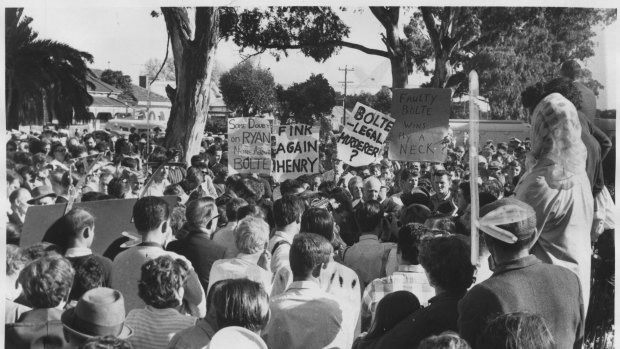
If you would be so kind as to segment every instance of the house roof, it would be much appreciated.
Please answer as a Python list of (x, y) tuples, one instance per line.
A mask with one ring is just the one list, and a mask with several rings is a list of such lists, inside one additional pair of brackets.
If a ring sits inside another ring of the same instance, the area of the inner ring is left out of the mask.
[[(169, 98), (160, 95), (151, 91), (150, 94), (149, 94), (147, 89), (137, 85), (133, 84), (132, 83), (133, 94), (139, 102), (140, 101), (147, 101), (148, 98), (152, 102), (170, 102)], [(146, 97), (149, 96), (149, 98)]]
[(109, 97), (97, 96), (93, 96), (93, 103), (89, 106), (94, 107), (127, 107), (127, 105), (118, 100)]
[(86, 78), (94, 85), (94, 89), (90, 86), (88, 86), (88, 92), (108, 93), (112, 93), (119, 94), (123, 91), (119, 89), (100, 80), (100, 76), (102, 71), (97, 69), (91, 69), (91, 73)]

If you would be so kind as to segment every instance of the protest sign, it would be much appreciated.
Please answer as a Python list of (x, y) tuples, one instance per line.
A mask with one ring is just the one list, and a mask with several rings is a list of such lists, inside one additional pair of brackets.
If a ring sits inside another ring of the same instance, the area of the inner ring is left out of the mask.
[(396, 120), (389, 144), (389, 158), (393, 160), (443, 162), (446, 158), (447, 145), (445, 141), (448, 134), (450, 111), (450, 102), (451, 94), (450, 89), (393, 89), (392, 115)]
[[(121, 232), (128, 232), (137, 235), (133, 219), (133, 207), (137, 199), (129, 199), (94, 201), (75, 203), (72, 208), (80, 208), (89, 212), (95, 219), (95, 236), (91, 248), (94, 252), (103, 253), (110, 244), (121, 236)], [(27, 211), (20, 241), (20, 245), (26, 247), (38, 242), (45, 241), (63, 245), (66, 240), (66, 228), (61, 225), (59, 219), (64, 215), (66, 204), (57, 204), (44, 206), (30, 206)], [(177, 203), (177, 196), (161, 196), (171, 208)]]
[(228, 118), (228, 133), (229, 137), (228, 158), (229, 174), (252, 173), (271, 175), (271, 126), (268, 120), (262, 118), (248, 117)]
[(275, 141), (275, 153), (272, 165), (272, 172), (273, 176), (276, 181), (283, 181), (287, 179), (293, 179), (305, 174), (314, 174), (319, 172), (319, 139), (320, 127), (301, 124), (285, 125), (273, 127), (273, 133)]
[(383, 146), (388, 134), (394, 125), (394, 119), (358, 102), (355, 106), (350, 121), (347, 122), (337, 140), (338, 158), (351, 166), (358, 166), (367, 165), (375, 161), (380, 157)]

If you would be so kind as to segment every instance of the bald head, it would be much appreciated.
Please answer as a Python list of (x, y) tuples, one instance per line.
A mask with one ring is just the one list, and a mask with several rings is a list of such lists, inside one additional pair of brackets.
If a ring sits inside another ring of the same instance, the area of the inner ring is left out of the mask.
[(17, 201), (19, 201), (25, 203), (30, 200), (32, 199), (32, 197), (30, 193), (27, 189), (23, 188), (19, 188), (12, 193), (11, 194), (9, 198), (11, 204), (16, 205), (17, 205)]
[(379, 200), (379, 195), (381, 190), (381, 186), (382, 186), (381, 182), (378, 178), (374, 176), (370, 176), (365, 180), (364, 185), (364, 201), (366, 202), (372, 200)]

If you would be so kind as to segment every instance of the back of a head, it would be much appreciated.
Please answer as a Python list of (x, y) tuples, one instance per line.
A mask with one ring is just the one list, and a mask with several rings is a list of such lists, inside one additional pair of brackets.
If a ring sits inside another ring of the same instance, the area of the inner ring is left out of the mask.
[(283, 197), (275, 201), (273, 207), (273, 214), (276, 227), (282, 228), (286, 226), (295, 222), (299, 221), (302, 214), (305, 208), (304, 201), (300, 198), (294, 195), (284, 195)]
[(438, 335), (434, 335), (422, 340), (418, 346), (418, 349), (471, 349), (470, 345), (468, 344), (466, 340), (461, 338), (456, 332), (447, 331)]
[(431, 230), (422, 224), (418, 223), (410, 223), (400, 228), (398, 235), (398, 249), (401, 254), (401, 258), (408, 263), (416, 265), (419, 264), (418, 256), (420, 243), (423, 237), (432, 235)]
[(470, 262), (470, 247), (469, 242), (466, 237), (459, 235), (450, 235), (448, 236), (437, 236), (423, 242), (420, 249), (418, 258), (420, 263), (425, 270), (432, 284), (438, 286), (447, 291), (456, 292), (465, 292), (473, 282), (475, 268)]
[(580, 109), (582, 101), (582, 96), (580, 91), (571, 79), (567, 77), (559, 77), (550, 80), (544, 84), (544, 93), (541, 99), (552, 93), (559, 93), (567, 99), (578, 109)]
[(417, 297), (412, 292), (401, 290), (399, 291), (391, 292), (381, 299), (377, 305), (373, 321), (366, 337), (366, 339), (371, 339), (380, 337), (390, 330), (409, 315), (420, 309), (421, 305)]
[(63, 221), (66, 232), (68, 239), (80, 239), (85, 228), (94, 228), (94, 217), (87, 211), (83, 209), (79, 208), (72, 208), (68, 213), (64, 215), (61, 219)]
[(75, 265), (75, 276), (71, 291), (70, 298), (72, 300), (79, 300), (83, 294), (89, 290), (99, 287), (103, 287), (105, 283), (105, 273), (104, 268), (101, 264), (93, 255), (83, 259), (80, 259), (77, 265)]
[(11, 244), (6, 244), (6, 276), (12, 276), (18, 273), (31, 261), (28, 255), (23, 249), (18, 246)]
[(575, 60), (566, 60), (562, 65), (560, 69), (560, 74), (563, 76), (568, 78), (572, 80), (575, 80), (580, 77), (581, 73), (581, 67), (579, 63)]
[(141, 266), (141, 276), (138, 285), (138, 294), (145, 303), (158, 309), (173, 308), (179, 306), (181, 302), (178, 298), (179, 291), (183, 286), (187, 278), (189, 271), (189, 267), (182, 259), (175, 259), (167, 255), (165, 255), (148, 261)]
[(531, 242), (536, 237), (536, 214), (533, 208), (529, 205), (515, 198), (511, 197), (495, 201), (480, 207), (480, 217), (483, 218), (488, 214), (504, 206), (512, 206), (521, 210), (524, 214), (524, 218), (514, 223), (495, 225), (499, 228), (507, 231), (517, 237), (517, 241), (512, 244), (506, 243), (487, 234), (484, 235), (486, 243), (494, 246), (501, 251), (515, 252), (524, 249), (528, 249)]
[(355, 217), (359, 227), (364, 232), (370, 232), (374, 231), (379, 224), (383, 215), (379, 201), (371, 200), (370, 201), (362, 203), (355, 212)]
[(282, 196), (289, 195), (294, 195), (299, 193), (303, 191), (304, 190), (302, 185), (299, 181), (292, 179), (287, 179), (280, 184), (280, 191)]
[(170, 210), (166, 201), (159, 197), (147, 196), (137, 200), (133, 208), (134, 225), (139, 233), (144, 233), (149, 232), (159, 227), (163, 222), (168, 220), (170, 215)]
[(237, 221), (249, 216), (258, 218), (265, 219), (266, 217), (265, 211), (260, 206), (252, 204), (242, 206), (237, 210), (236, 215)]
[(246, 205), (248, 204), (244, 199), (238, 198), (233, 198), (227, 203), (226, 204), (226, 215), (229, 221), (229, 222), (238, 220), (237, 216), (237, 212), (241, 207)]
[(265, 247), (269, 240), (269, 226), (263, 219), (254, 217), (247, 217), (239, 221), (234, 233), (235, 244), (240, 253), (253, 254), (264, 250)]
[(334, 221), (332, 215), (328, 210), (321, 208), (310, 208), (303, 213), (301, 220), (301, 232), (306, 233), (312, 233), (320, 235), (324, 237), (331, 242), (334, 238)]
[(317, 267), (329, 262), (333, 249), (329, 241), (322, 236), (311, 233), (306, 234), (300, 234), (296, 235), (291, 246), (289, 257), (290, 266), (293, 274), (295, 277), (304, 278), (304, 279), (310, 276)]
[(74, 274), (74, 270), (70, 262), (60, 255), (49, 255), (40, 258), (27, 265), (22, 271), (18, 277), (18, 281), (21, 285), (26, 299), (33, 307), (38, 309), (45, 308), (53, 308), (57, 306), (68, 297), (73, 282)]
[(237, 326), (245, 328), (255, 332), (262, 330), (267, 324), (269, 320), (269, 298), (264, 288), (260, 283), (242, 278), (244, 279), (227, 279), (216, 282), (211, 288), (208, 296), (209, 306), (214, 308), (217, 322), (219, 329), (231, 326)]
[(487, 324), (477, 342), (477, 348), (484, 349), (548, 349), (555, 348), (555, 343), (553, 337), (542, 316), (538, 314), (520, 312), (506, 314), (500, 315)]
[(201, 227), (209, 220), (216, 216), (218, 212), (215, 202), (212, 198), (208, 197), (204, 197), (195, 200), (189, 201), (186, 207), (186, 218), (188, 224), (194, 227)]

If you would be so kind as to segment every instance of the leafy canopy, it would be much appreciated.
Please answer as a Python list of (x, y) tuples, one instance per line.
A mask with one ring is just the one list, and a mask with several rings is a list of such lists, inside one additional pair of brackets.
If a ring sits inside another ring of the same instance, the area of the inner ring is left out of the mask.
[(263, 69), (259, 67), (255, 67), (249, 59), (237, 65), (227, 72), (223, 73), (219, 81), (221, 93), (225, 103), (230, 109), (240, 111), (243, 116), (255, 115), (262, 112), (272, 110), (273, 106), (276, 101), (274, 77), (268, 69)]
[(314, 124), (322, 115), (329, 114), (336, 104), (336, 92), (330, 85), (327, 79), (321, 74), (316, 75), (312, 74), (305, 82), (299, 83), (295, 83), (286, 90), (280, 84), (277, 88), (277, 94), (281, 109), (280, 119), (284, 122), (292, 118), (298, 123)]

